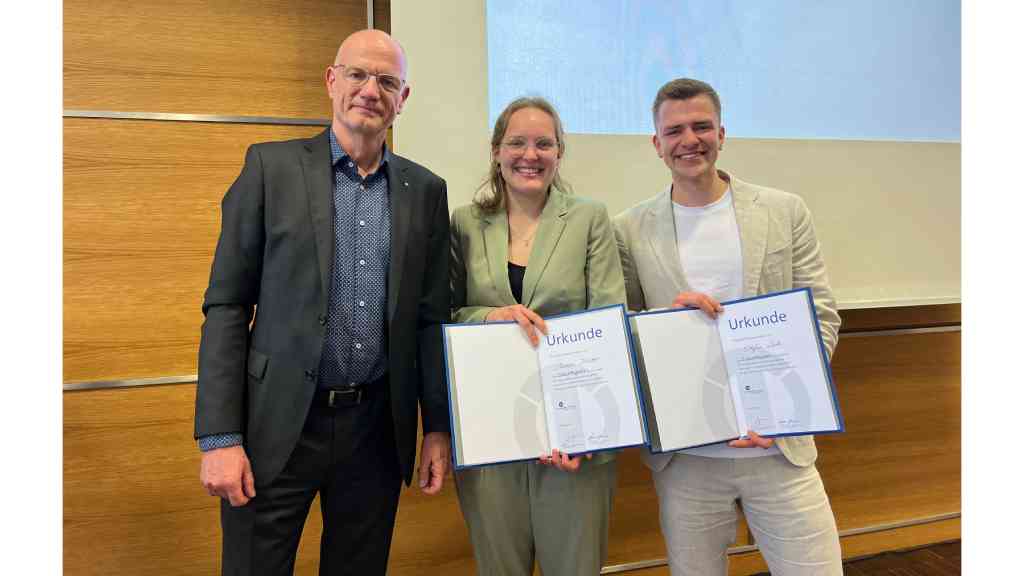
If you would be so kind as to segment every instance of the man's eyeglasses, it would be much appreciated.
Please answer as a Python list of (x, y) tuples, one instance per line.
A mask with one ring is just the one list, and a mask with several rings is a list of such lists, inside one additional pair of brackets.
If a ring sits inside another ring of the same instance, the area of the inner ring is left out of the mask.
[(357, 88), (366, 84), (370, 77), (375, 77), (379, 88), (385, 92), (392, 94), (398, 93), (401, 89), (404, 83), (403, 79), (387, 74), (374, 74), (362, 68), (340, 64), (336, 65), (332, 65), (331, 68), (341, 70), (341, 76), (352, 86)]

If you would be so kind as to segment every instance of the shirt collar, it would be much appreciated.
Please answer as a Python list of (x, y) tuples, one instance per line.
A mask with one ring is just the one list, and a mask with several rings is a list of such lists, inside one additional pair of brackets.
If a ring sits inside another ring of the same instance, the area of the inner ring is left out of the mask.
[[(331, 162), (332, 166), (336, 166), (339, 161), (350, 157), (340, 145), (332, 129), (328, 129), (329, 134), (331, 154)], [(386, 165), (391, 160), (391, 153), (385, 142), (382, 146), (383, 150), (378, 168), (378, 171)]]

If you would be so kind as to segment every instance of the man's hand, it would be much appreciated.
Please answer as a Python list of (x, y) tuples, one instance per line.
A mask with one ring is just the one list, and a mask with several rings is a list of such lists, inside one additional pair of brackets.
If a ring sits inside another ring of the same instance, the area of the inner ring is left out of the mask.
[(697, 292), (681, 292), (676, 296), (671, 305), (672, 308), (692, 307), (700, 309), (711, 318), (714, 320), (723, 309), (720, 303), (713, 298), (705, 294)]
[(547, 334), (547, 328), (543, 318), (533, 311), (526, 307), (520, 304), (506, 306), (494, 309), (486, 315), (485, 321), (514, 321), (518, 323), (534, 347), (539, 345), (540, 337), (537, 332)]
[(249, 461), (241, 445), (211, 450), (203, 453), (201, 464), (200, 479), (202, 484), (210, 495), (227, 499), (233, 507), (244, 506), (251, 499), (255, 497), (254, 478)]
[(593, 454), (588, 454), (571, 457), (567, 454), (563, 453), (555, 448), (550, 455), (541, 456), (540, 460), (542, 464), (553, 466), (558, 469), (565, 472), (576, 472), (580, 467), (583, 458), (591, 459)]
[(424, 494), (433, 495), (440, 493), (450, 460), (450, 438), (448, 434), (443, 432), (432, 432), (424, 435), (420, 453), (420, 464), (418, 472), (419, 485)]
[(747, 431), (748, 438), (744, 439), (743, 438), (731, 441), (727, 444), (731, 447), (738, 448), (756, 448), (769, 449), (774, 443), (773, 439), (762, 437), (753, 431)]

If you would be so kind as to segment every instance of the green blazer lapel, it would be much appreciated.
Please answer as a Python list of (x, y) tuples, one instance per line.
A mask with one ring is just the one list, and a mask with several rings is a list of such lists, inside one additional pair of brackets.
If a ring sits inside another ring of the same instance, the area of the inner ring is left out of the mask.
[(548, 200), (542, 212), (531, 251), (529, 261), (523, 282), (523, 304), (532, 309), (532, 301), (538, 285), (554, 252), (566, 225), (568, 210), (568, 201), (565, 194), (551, 187)]
[(301, 158), (306, 190), (316, 244), (316, 255), (319, 265), (323, 299), (322, 306), (325, 311), (328, 303), (334, 248), (333, 219), (334, 206), (333, 193), (334, 188), (329, 136), (326, 130), (317, 136), (306, 141), (305, 146), (305, 153)]
[(501, 209), (493, 213), (482, 217), (483, 225), (481, 231), (483, 238), (485, 254), (489, 267), (492, 283), (500, 301), (508, 305), (515, 305), (516, 301), (512, 293), (508, 278), (508, 218), (505, 210)]
[(671, 281), (677, 293), (689, 290), (680, 261), (680, 257), (676, 237), (675, 224), (671, 194), (671, 184), (667, 189), (663, 192), (645, 216), (642, 228), (649, 231), (647, 235), (650, 249), (663, 269), (663, 276)]
[(733, 178), (731, 182), (733, 201), (741, 245), (743, 265), (743, 293), (744, 297), (756, 295), (761, 276), (762, 268), (767, 246), (767, 238), (770, 224), (767, 210), (758, 200), (759, 193), (756, 189), (737, 179)]
[(390, 259), (388, 277), (388, 324), (393, 319), (397, 306), (408, 242), (408, 232), (415, 198), (411, 190), (406, 171), (407, 167), (403, 159), (391, 154), (386, 166), (388, 184), (390, 215)]

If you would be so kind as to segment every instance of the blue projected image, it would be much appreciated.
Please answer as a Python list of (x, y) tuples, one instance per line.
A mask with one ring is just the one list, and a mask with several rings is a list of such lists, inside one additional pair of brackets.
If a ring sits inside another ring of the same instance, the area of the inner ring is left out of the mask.
[(487, 0), (489, 108), (491, 124), (508, 101), (525, 94), (546, 96), (558, 107), (568, 131), (576, 133), (649, 134), (653, 131), (650, 107), (657, 89), (668, 80), (684, 76), (704, 80), (716, 88), (723, 100), (723, 120), (728, 136), (758, 138), (839, 139), (933, 141), (960, 141), (961, 20), (959, 0), (775, 0), (769, 3), (747, 0), (715, 0), (683, 2), (628, 0)]

